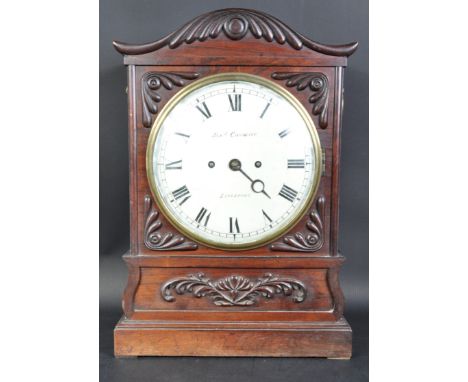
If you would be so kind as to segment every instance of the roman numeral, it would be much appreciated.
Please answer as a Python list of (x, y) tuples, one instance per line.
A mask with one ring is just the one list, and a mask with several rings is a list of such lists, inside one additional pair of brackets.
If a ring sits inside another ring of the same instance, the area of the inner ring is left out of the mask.
[[(271, 226), (270, 222), (271, 224), (272, 220), (264, 210), (262, 208), (262, 211), (265, 223), (266, 224), (270, 224), (270, 227), (271, 227)], [(268, 223), (267, 222), (268, 220)]]
[(204, 116), (207, 119), (211, 117), (211, 114), (205, 102), (202, 102), (201, 105), (202, 106), (198, 105), (196, 107)]
[(262, 119), (269, 107), (271, 103), (269, 102), (264, 109), (260, 116), (261, 120)]
[(304, 159), (288, 159), (288, 168), (303, 168), (305, 167), (305, 163)]
[(230, 93), (229, 95), (228, 95), (231, 108), (232, 111), (241, 111), (241, 94), (235, 94), (234, 97), (234, 99)]
[(188, 139), (189, 137), (190, 139), (190, 135), (184, 134), (185, 133), (175, 132), (175, 134), (183, 137)]
[(179, 161), (172, 162), (165, 165), (165, 167), (167, 170), (182, 169), (182, 160), (177, 160)]
[(187, 201), (191, 196), (189, 191), (185, 185), (181, 187), (172, 192), (173, 196), (175, 200), (180, 200), (178, 199), (185, 198), (178, 204), (181, 205)]
[(286, 129), (282, 131), (278, 134), (281, 137), (279, 138), (284, 138), (286, 136), (290, 133), (290, 130), (288, 129)]
[(296, 196), (297, 196), (298, 192), (286, 185), (283, 185), (283, 186), (280, 192), (279, 191), (279, 195), (291, 202), (293, 201)]
[(238, 220), (236, 217), (234, 221), (234, 219), (235, 218), (231, 217), (229, 218), (230, 232), (230, 233), (234, 233), (234, 231), (235, 229), (237, 233), (240, 233), (239, 225)]
[[(202, 223), (206, 228), (208, 222), (211, 215), (211, 211), (207, 216), (206, 213), (208, 212), (206, 208), (202, 207), (197, 216), (195, 219), (195, 220), (198, 224), (202, 224), (201, 223), (204, 217), (205, 217), (204, 223)], [(205, 216), (206, 214), (206, 218)]]

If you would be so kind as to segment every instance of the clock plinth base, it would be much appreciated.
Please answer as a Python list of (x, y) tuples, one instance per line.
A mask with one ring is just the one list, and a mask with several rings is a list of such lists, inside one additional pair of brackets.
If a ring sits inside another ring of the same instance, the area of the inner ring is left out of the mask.
[(280, 322), (210, 323), (194, 323), (154, 322), (134, 321), (121, 318), (114, 331), (114, 353), (116, 357), (143, 356), (219, 356), (240, 357), (244, 356), (265, 357), (322, 357), (338, 359), (351, 359), (352, 345), (352, 329), (343, 317), (335, 322), (284, 323)]

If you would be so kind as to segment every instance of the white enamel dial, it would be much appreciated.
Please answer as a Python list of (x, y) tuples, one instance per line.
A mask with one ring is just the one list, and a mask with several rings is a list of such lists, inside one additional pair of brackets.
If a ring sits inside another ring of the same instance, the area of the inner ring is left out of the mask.
[(176, 100), (168, 104), (157, 120), (151, 134), (148, 149), (147, 165), (151, 167), (148, 175), (152, 189), (163, 211), (170, 221), (187, 235), (209, 246), (232, 249), (252, 248), (272, 240), (291, 227), (304, 212), (316, 190), (320, 168), (320, 149), (316, 131), (307, 113), (294, 98), (276, 85), (258, 77), (234, 74), (213, 76), (212, 80), (205, 81), (203, 87), (194, 83)]

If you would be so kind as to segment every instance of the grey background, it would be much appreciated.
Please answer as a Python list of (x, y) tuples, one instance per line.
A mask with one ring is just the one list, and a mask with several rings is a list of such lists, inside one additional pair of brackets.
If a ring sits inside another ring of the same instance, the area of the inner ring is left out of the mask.
[[(100, 371), (102, 381), (212, 381), (283, 381), (287, 379), (294, 381), (368, 381), (368, 64), (368, 0), (354, 0), (286, 1), (282, 0), (233, 1), (211, 0), (184, 1), (178, 0), (100, 0), (100, 243)], [(111, 43), (113, 39), (133, 43), (142, 43), (159, 39), (199, 14), (225, 7), (240, 7), (258, 9), (279, 18), (295, 30), (316, 41), (333, 44), (359, 41), (358, 51), (350, 59), (345, 74), (345, 105), (343, 121), (342, 146), (340, 236), (339, 248), (347, 260), (341, 274), (341, 282), (346, 299), (345, 315), (353, 328), (354, 353), (351, 361), (338, 361), (314, 359), (222, 358), (164, 358), (113, 359), (112, 329), (121, 314), (120, 299), (126, 280), (126, 269), (120, 257), (129, 247), (128, 158), (126, 84), (126, 72), (121, 55), (114, 50)]]

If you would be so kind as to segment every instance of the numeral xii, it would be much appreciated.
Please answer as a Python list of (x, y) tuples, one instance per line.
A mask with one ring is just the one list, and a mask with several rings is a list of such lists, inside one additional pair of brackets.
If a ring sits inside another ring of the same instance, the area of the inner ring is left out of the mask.
[(235, 95), (228, 94), (230, 105), (232, 111), (241, 111), (241, 94), (233, 94)]

